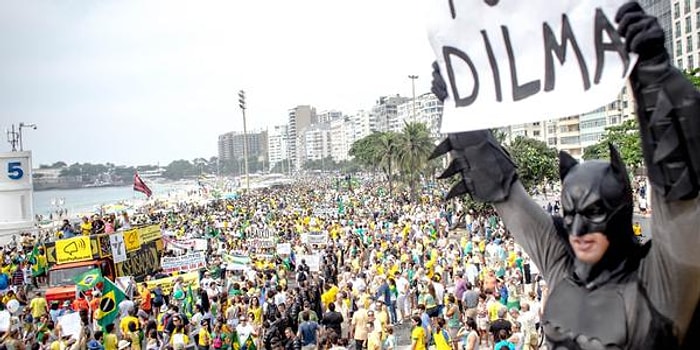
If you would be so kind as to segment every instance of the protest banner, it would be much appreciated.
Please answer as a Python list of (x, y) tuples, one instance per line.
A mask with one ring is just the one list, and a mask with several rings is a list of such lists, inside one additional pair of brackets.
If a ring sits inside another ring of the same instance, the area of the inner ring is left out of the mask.
[(306, 243), (309, 244), (317, 244), (315, 245), (327, 244), (328, 238), (328, 234), (325, 232), (308, 232), (306, 235)]
[(147, 281), (147, 288), (152, 291), (159, 285), (164, 295), (170, 295), (172, 291), (173, 286), (175, 283), (176, 279), (181, 278), (183, 281), (183, 286), (191, 285), (193, 290), (199, 290), (199, 272), (192, 272), (190, 273), (183, 274), (176, 276), (170, 277)]
[(270, 237), (271, 238), (256, 238), (249, 241), (250, 242), (250, 246), (254, 248), (274, 248), (275, 246), (275, 242), (274, 238)]
[(81, 236), (79, 237), (70, 238), (56, 241), (55, 246), (56, 261), (60, 264), (64, 263), (85, 261), (93, 259), (93, 256), (91, 246), (90, 237), (86, 236)]
[(185, 255), (176, 256), (170, 257), (165, 257), (161, 258), (161, 267), (164, 273), (169, 273), (179, 271), (187, 271), (198, 270), (206, 267), (206, 260), (204, 252), (192, 252)]
[(279, 255), (290, 255), (291, 253), (291, 244), (289, 243), (278, 243), (276, 246), (276, 253)]
[(251, 227), (249, 232), (247, 233), (247, 237), (253, 239), (267, 239), (276, 237), (276, 233), (274, 230), (267, 228), (263, 228)]
[(111, 252), (113, 259), (114, 263), (120, 263), (126, 260), (127, 256), (126, 254), (126, 250), (122, 232), (120, 232), (109, 235), (109, 244), (111, 248)]
[(338, 209), (336, 208), (324, 207), (326, 208), (315, 208), (313, 211), (313, 215), (316, 216), (330, 216), (334, 215), (338, 213)]
[(250, 257), (242, 255), (223, 254), (222, 259), (227, 265), (227, 270), (245, 270), (246, 266), (248, 266), (251, 262)]
[(636, 55), (630, 55), (626, 52), (623, 40), (616, 31), (614, 16), (617, 9), (628, 0), (556, 1), (542, 0), (520, 1), (448, 0), (431, 0), (426, 9), (429, 38), (449, 94), (444, 104), (441, 129), (443, 133), (476, 130), (570, 116), (592, 111), (614, 100), (620, 92), (636, 61)]
[(159, 225), (150, 225), (148, 226), (142, 227), (138, 229), (139, 231), (139, 235), (141, 238), (142, 242), (148, 242), (156, 240), (162, 237), (162, 235), (161, 230)]

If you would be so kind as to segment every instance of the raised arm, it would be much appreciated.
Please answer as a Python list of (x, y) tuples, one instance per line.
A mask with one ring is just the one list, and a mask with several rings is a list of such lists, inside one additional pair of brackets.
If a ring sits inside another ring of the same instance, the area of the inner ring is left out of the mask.
[(652, 247), (642, 267), (641, 276), (645, 283), (651, 301), (659, 306), (661, 312), (673, 318), (679, 326), (681, 334), (685, 333), (689, 321), (697, 305), (700, 293), (700, 254), (696, 251), (700, 243), (700, 206), (698, 202), (700, 171), (700, 94), (695, 86), (677, 69), (672, 66), (664, 44), (664, 32), (654, 17), (646, 14), (637, 3), (629, 3), (621, 8), (616, 17), (621, 35), (625, 37), (628, 50), (639, 55), (638, 65), (630, 76), (632, 91), (636, 101), (642, 148), (652, 190)]
[(549, 283), (554, 283), (560, 279), (571, 262), (571, 255), (567, 254), (567, 246), (558, 235), (553, 221), (525, 191), (522, 184), (518, 181), (514, 163), (488, 130), (475, 131), (452, 134), (438, 146), (433, 155), (434, 156), (450, 152), (452, 162), (440, 178), (450, 177), (459, 173), (462, 179), (449, 191), (448, 198), (468, 193), (478, 200), (493, 203), (506, 225), (534, 262), (541, 270)]
[(542, 272), (546, 281), (552, 284), (564, 277), (572, 263), (572, 255), (567, 252), (568, 247), (558, 233), (553, 218), (548, 214), (528, 195), (520, 182), (516, 181), (511, 189), (509, 197), (505, 201), (494, 203), (495, 207), (508, 229), (514, 236), (518, 244), (522, 246), (533, 262)]

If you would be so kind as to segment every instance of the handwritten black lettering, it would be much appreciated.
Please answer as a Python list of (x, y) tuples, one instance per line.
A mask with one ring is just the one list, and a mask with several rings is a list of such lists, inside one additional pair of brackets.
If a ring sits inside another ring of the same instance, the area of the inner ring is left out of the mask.
[(481, 30), (481, 34), (484, 41), (485, 46), (489, 61), (492, 71), (494, 82), (496, 98), (498, 102), (502, 102), (502, 93), (500, 77), (500, 73), (496, 59), (489, 39), (487, 34), (485, 30)]
[(544, 91), (550, 91), (554, 89), (555, 85), (555, 75), (553, 57), (553, 53), (562, 65), (566, 62), (566, 54), (567, 44), (570, 44), (578, 61), (584, 86), (584, 90), (588, 90), (591, 85), (589, 79), (588, 69), (584, 58), (573, 32), (567, 15), (565, 13), (562, 17), (561, 40), (561, 44), (558, 43), (553, 31), (548, 23), (543, 23), (543, 29), (545, 57), (545, 78)]
[[(624, 64), (622, 75), (624, 77), (628, 69), (630, 61), (629, 56), (621, 39), (621, 38), (607, 17), (599, 7), (595, 12), (594, 31), (594, 42), (596, 54), (596, 68), (594, 82), (596, 85), (600, 82), (603, 71), (605, 60), (605, 51), (612, 51), (618, 53)], [(603, 42), (603, 31), (607, 35), (611, 42)]]
[(540, 80), (534, 80), (521, 85), (519, 84), (514, 53), (510, 38), (509, 32), (507, 26), (501, 26), (501, 28), (508, 57), (512, 87), (513, 100), (517, 102), (539, 92), (541, 85)]
[[(456, 107), (462, 107), (469, 106), (475, 101), (478, 96), (479, 90), (479, 77), (475, 66), (470, 57), (462, 51), (453, 47), (447, 46), (443, 46), (443, 54), (447, 67), (448, 77), (452, 90), (452, 96), (454, 96)], [(474, 83), (471, 94), (466, 97), (461, 97), (458, 90), (452, 62), (452, 56), (455, 56), (465, 62), (470, 68)]]

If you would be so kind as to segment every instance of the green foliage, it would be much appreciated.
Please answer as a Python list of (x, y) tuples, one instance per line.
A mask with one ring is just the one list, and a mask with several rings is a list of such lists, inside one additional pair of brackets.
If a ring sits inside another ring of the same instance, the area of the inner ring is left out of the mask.
[(558, 167), (557, 152), (554, 148), (548, 147), (546, 143), (535, 139), (518, 136), (506, 147), (517, 166), (517, 170), (519, 178), (525, 189), (532, 192), (539, 186), (558, 179)]
[(185, 178), (190, 177), (196, 176), (198, 174), (197, 170), (193, 164), (187, 160), (177, 160), (172, 162), (165, 168), (164, 177), (173, 180), (177, 180)]
[(700, 89), (700, 68), (695, 68), (695, 69), (688, 71), (690, 70), (684, 70), (683, 72), (687, 79), (698, 89)]
[(643, 158), (637, 121), (634, 119), (630, 119), (619, 125), (612, 126), (607, 128), (601, 142), (584, 148), (583, 160), (602, 159), (610, 159), (609, 154), (608, 143), (612, 143), (619, 151), (627, 167), (635, 170), (643, 164)]
[(417, 184), (421, 174), (430, 164), (433, 168), (436, 163), (428, 163), (427, 158), (433, 150), (434, 145), (428, 129), (424, 123), (406, 123), (401, 133), (391, 132), (376, 132), (356, 141), (352, 146), (349, 153), (355, 163), (366, 170), (373, 171), (381, 170), (387, 177), (389, 188), (389, 193), (393, 194), (393, 182), (396, 172), (400, 173), (404, 179), (406, 179), (413, 194), (416, 194)]
[(428, 158), (435, 146), (429, 131), (425, 123), (414, 122), (410, 123), (406, 123), (402, 131), (398, 136), (398, 145), (396, 155), (401, 172), (408, 181), (412, 197), (415, 201), (417, 193), (417, 185), (420, 173), (428, 165)]

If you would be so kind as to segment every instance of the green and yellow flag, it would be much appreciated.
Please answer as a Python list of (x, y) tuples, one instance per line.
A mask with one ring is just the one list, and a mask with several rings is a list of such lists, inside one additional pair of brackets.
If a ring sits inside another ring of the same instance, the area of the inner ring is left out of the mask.
[(125, 293), (121, 289), (108, 279), (103, 279), (103, 289), (99, 307), (97, 311), (98, 324), (103, 328), (107, 325), (113, 323), (119, 314), (119, 310), (118, 306), (126, 297)]
[(46, 272), (47, 267), (47, 263), (46, 258), (39, 250), (39, 245), (35, 245), (29, 257), (29, 261), (31, 265), (32, 271), (32, 277), (36, 277)]
[(103, 280), (100, 268), (95, 268), (90, 270), (89, 270), (73, 279), (76, 284), (78, 291), (83, 291), (88, 290), (94, 288), (96, 284)]

